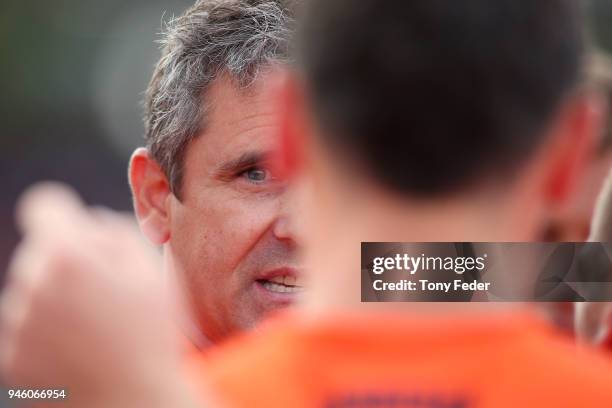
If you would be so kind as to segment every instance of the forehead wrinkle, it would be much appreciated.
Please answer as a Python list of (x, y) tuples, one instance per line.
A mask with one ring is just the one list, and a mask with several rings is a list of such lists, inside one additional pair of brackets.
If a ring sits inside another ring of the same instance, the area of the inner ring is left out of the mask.
[(242, 123), (250, 121), (254, 119), (261, 119), (273, 117), (277, 116), (277, 112), (271, 109), (267, 112), (256, 112), (246, 115), (237, 115), (233, 117), (228, 118), (225, 122), (226, 125), (233, 125)]
[[(239, 147), (240, 146), (247, 142), (247, 140), (240, 140), (244, 138), (248, 138), (248, 144), (252, 142), (261, 141), (265, 141), (270, 136), (272, 136), (272, 132), (267, 132), (269, 131), (257, 133), (262, 130), (269, 130), (275, 128), (274, 124), (266, 123), (264, 124), (259, 124), (255, 126), (246, 126), (243, 128), (239, 128), (232, 131), (228, 138), (229, 139), (235, 140), (239, 143)], [(228, 140), (228, 144), (232, 142)]]

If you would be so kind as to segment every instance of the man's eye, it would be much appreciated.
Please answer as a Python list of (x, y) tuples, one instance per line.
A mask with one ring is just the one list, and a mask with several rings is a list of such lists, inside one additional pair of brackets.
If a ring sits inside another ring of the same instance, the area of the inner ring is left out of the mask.
[(247, 169), (243, 174), (243, 176), (247, 178), (248, 181), (255, 183), (260, 183), (264, 181), (268, 178), (268, 174), (266, 170), (261, 169), (257, 168)]

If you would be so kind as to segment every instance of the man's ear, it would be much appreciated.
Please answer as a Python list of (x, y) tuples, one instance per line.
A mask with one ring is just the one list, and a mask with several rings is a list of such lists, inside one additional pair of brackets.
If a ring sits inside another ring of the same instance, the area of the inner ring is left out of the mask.
[(544, 191), (546, 198), (551, 205), (561, 205), (573, 194), (592, 156), (596, 143), (599, 138), (603, 123), (604, 99), (597, 94), (586, 91), (572, 98), (563, 106), (554, 125), (551, 130), (551, 134), (545, 146), (549, 162)]
[(280, 115), (278, 146), (275, 152), (275, 157), (273, 161), (274, 169), (279, 178), (286, 179), (291, 179), (300, 171), (304, 160), (305, 136), (308, 130), (307, 128), (308, 124), (306, 118), (304, 94), (297, 78), (295, 74), (288, 71), (284, 71), (280, 73), (274, 83), (276, 88), (274, 97), (278, 103)]
[(148, 239), (155, 245), (161, 245), (167, 242), (170, 237), (170, 222), (168, 208), (168, 199), (172, 193), (166, 176), (158, 164), (150, 155), (146, 148), (137, 148), (131, 156), (129, 167), (129, 181), (132, 192), (136, 216), (141, 229)]

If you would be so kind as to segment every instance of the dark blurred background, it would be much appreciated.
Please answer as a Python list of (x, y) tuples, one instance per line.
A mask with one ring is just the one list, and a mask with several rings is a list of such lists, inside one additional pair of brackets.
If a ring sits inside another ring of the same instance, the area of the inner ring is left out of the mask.
[[(40, 180), (61, 180), (74, 186), (89, 204), (103, 205), (120, 210), (131, 210), (131, 205), (126, 173), (127, 161), (132, 150), (142, 144), (141, 99), (159, 52), (157, 44), (163, 21), (179, 14), (193, 2), (189, 0), (104, 0), (56, 0), (44, 1), (22, 0), (0, 0), (0, 148), (0, 282), (11, 252), (18, 240), (13, 221), (13, 209), (17, 197), (28, 185)], [(600, 48), (612, 52), (612, 0), (591, 0), (587, 9), (593, 37)]]
[(89, 204), (98, 204), (121, 210), (131, 210), (131, 204), (126, 175), (127, 161), (132, 150), (142, 144), (141, 99), (159, 52), (157, 40), (162, 29), (162, 22), (182, 13), (193, 2), (188, 0), (57, 0), (45, 1), (23, 0), (0, 0), (0, 223), (0, 282), (6, 268), (10, 254), (18, 240), (13, 221), (13, 207), (18, 196), (28, 185), (40, 180), (61, 180), (74, 186)]

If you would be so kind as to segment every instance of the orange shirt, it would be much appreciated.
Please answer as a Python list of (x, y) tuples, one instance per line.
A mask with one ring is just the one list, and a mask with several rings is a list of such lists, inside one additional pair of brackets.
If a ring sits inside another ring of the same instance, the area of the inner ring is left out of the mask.
[(203, 361), (192, 361), (203, 389), (214, 391), (217, 402), (227, 407), (413, 407), (446, 408), (501, 407), (612, 407), (612, 365), (608, 359), (590, 350), (580, 349), (543, 322), (528, 314), (502, 312), (479, 317), (387, 314), (359, 314), (330, 317), (317, 323), (304, 323), (290, 315), (264, 325), (258, 332), (243, 336), (213, 350)]

